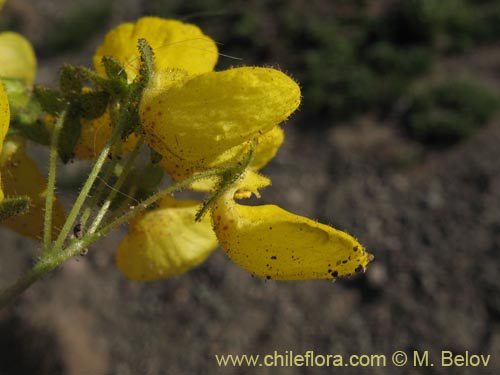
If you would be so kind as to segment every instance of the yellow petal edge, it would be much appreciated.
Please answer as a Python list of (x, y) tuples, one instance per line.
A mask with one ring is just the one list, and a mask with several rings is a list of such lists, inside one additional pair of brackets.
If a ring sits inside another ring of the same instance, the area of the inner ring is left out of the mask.
[(346, 233), (304, 217), (290, 213), (275, 205), (245, 206), (235, 203), (232, 197), (232, 193), (228, 193), (218, 201), (212, 213), (215, 232), (221, 246), (233, 261), (249, 272), (257, 276), (280, 280), (325, 279), (333, 279), (364, 271), (372, 257), (355, 238)]
[(183, 200), (176, 200), (167, 196), (160, 203), (160, 207), (147, 212), (129, 223), (129, 232), (120, 245), (116, 257), (116, 263), (121, 272), (130, 279), (138, 281), (151, 281), (163, 279), (183, 273), (203, 262), (217, 246), (217, 240), (213, 231), (209, 216), (205, 217), (201, 222), (195, 222), (195, 215), (202, 202)]
[[(0, 155), (2, 152), (4, 139), (8, 131), (10, 120), (10, 109), (7, 96), (4, 88), (2, 83), (0, 81)], [(0, 174), (0, 203), (4, 198), (4, 193), (2, 187), (1, 172)]]

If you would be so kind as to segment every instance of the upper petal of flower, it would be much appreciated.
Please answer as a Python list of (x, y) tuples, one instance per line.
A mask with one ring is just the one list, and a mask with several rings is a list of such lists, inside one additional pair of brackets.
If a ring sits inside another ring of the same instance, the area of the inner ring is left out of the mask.
[[(5, 143), (0, 158), (0, 169), (3, 179), (3, 190), (7, 196), (28, 196), (30, 199), (29, 211), (25, 214), (13, 217), (2, 222), (2, 224), (23, 235), (39, 241), (42, 237), (46, 193), (47, 187), (45, 179), (41, 174), (35, 162), (25, 153), (24, 144), (20, 141), (12, 139), (8, 139)], [(62, 227), (65, 221), (65, 214), (62, 205), (55, 198), (53, 210), (53, 235), (56, 235)]]
[(146, 39), (155, 53), (156, 70), (171, 69), (181, 69), (192, 75), (201, 74), (213, 70), (218, 58), (218, 51), (215, 42), (201, 31), (197, 26), (173, 20), (168, 20), (155, 17), (145, 17), (140, 19), (135, 23), (124, 23), (112, 30), (107, 34), (103, 43), (97, 49), (93, 60), (96, 71), (104, 76), (105, 70), (101, 63), (102, 57), (111, 56), (123, 65), (130, 79), (134, 78), (137, 74), (140, 63), (140, 59), (137, 47), (138, 38)]
[(167, 197), (160, 202), (160, 207), (147, 212), (129, 223), (129, 234), (123, 239), (116, 256), (117, 267), (129, 278), (138, 281), (150, 281), (167, 278), (185, 272), (203, 262), (217, 246), (217, 240), (211, 226), (209, 217), (204, 218), (201, 222), (194, 222), (195, 215), (202, 202), (190, 201), (182, 201)]
[(305, 279), (330, 279), (363, 271), (372, 258), (355, 238), (346, 233), (304, 217), (293, 214), (274, 205), (254, 206), (245, 206), (234, 203), (231, 191), (218, 201), (212, 212), (215, 231), (221, 246), (232, 260), (251, 273), (259, 276), (282, 280)]
[[(10, 121), (10, 111), (9, 106), (8, 99), (3, 86), (0, 81), (0, 154), (2, 153), (3, 145), (4, 140), (8, 130)], [(1, 173), (0, 175), (0, 201), (4, 200), (4, 194), (2, 188)]]
[(22, 79), (29, 85), (33, 85), (36, 71), (36, 57), (32, 46), (28, 40), (20, 34), (13, 32), (4, 32), (0, 34), (0, 76), (2, 77), (17, 78)]
[(152, 148), (164, 155), (173, 154), (179, 158), (197, 164), (204, 164), (206, 159), (211, 159), (235, 146), (239, 145), (269, 131), (296, 110), (300, 102), (300, 87), (289, 77), (276, 69), (251, 67), (242, 67), (219, 72), (211, 72), (195, 77), (181, 85), (177, 85), (163, 91), (151, 90), (145, 92), (140, 107), (141, 120), (146, 133), (146, 139)]

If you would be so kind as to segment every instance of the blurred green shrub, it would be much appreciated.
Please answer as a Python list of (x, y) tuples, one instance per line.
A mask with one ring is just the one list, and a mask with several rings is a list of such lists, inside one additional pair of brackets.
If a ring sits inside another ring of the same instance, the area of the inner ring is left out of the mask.
[(481, 85), (473, 82), (461, 81), (448, 81), (429, 88), (413, 97), (410, 108), (402, 118), (401, 122), (411, 137), (427, 145), (438, 146), (449, 146), (470, 136), (487, 122), (490, 118), (500, 107), (500, 100), (498, 95)]
[(110, 2), (93, 0), (84, 2), (80, 1), (73, 5), (68, 13), (63, 19), (53, 22), (52, 26), (45, 31), (43, 41), (43, 45), (37, 47), (37, 53), (42, 56), (51, 56), (65, 51), (78, 49), (94, 35), (105, 29), (112, 13), (112, 3)]
[[(304, 99), (299, 116), (304, 126), (313, 127), (320, 126), (322, 118), (328, 118), (328, 126), (332, 121), (343, 122), (368, 111), (375, 112), (384, 118), (393, 112), (394, 106), (414, 82), (432, 70), (434, 63), (445, 55), (465, 53), (478, 44), (497, 42), (500, 36), (500, 2), (496, 0), (393, 0), (381, 2), (366, 0), (315, 0), (307, 3), (282, 0), (235, 0), (231, 2), (220, 0), (149, 0), (142, 3), (144, 14), (175, 18), (195, 23), (221, 44), (221, 53), (243, 58), (246, 65), (269, 63), (281, 61), (281, 68), (296, 78), (303, 88)], [(42, 49), (50, 54), (79, 46), (109, 20), (111, 2), (91, 1), (87, 3), (80, 1), (64, 22), (57, 22), (53, 29), (46, 31), (46, 46)], [(223, 69), (240, 64), (238, 60), (221, 57), (218, 68)]]

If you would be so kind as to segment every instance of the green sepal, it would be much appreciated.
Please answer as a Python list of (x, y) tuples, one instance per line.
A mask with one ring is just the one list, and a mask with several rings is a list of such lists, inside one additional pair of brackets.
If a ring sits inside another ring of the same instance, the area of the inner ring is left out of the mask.
[(62, 66), (60, 73), (59, 83), (59, 87), (62, 94), (65, 98), (71, 98), (76, 96), (80, 94), (83, 87), (82, 78), (77, 68), (67, 64)]
[(20, 197), (7, 198), (0, 202), (0, 222), (15, 216), (21, 215), (26, 213), (29, 209), (30, 198), (26, 196), (18, 196)]
[(125, 120), (125, 125), (123, 128), (121, 135), (122, 140), (126, 140), (128, 136), (134, 132), (136, 130), (140, 123), (140, 118), (138, 110), (136, 105), (130, 105), (127, 109), (125, 115), (124, 122)]
[(46, 87), (40, 86), (34, 86), (34, 96), (41, 106), (44, 111), (48, 113), (53, 115), (57, 115), (65, 109), (67, 105), (66, 100), (56, 91), (52, 89)]
[(127, 74), (124, 68), (120, 65), (118, 61), (112, 57), (104, 56), (102, 59), (102, 63), (105, 69), (107, 75), (109, 79), (120, 82), (125, 85), (128, 80)]
[(101, 116), (105, 113), (110, 97), (108, 93), (103, 91), (94, 91), (81, 94), (79, 98), (79, 106), (81, 117), (88, 119), (93, 119), (97, 118)]
[(143, 87), (146, 87), (150, 79), (154, 73), (154, 53), (151, 47), (145, 39), (138, 39), (138, 47), (141, 58), (141, 63), (139, 71), (140, 80), (142, 83)]
[(59, 138), (58, 148), (58, 152), (61, 159), (65, 164), (71, 160), (74, 156), (74, 149), (77, 143), (80, 136), (81, 130), (81, 124), (79, 114), (74, 111), (69, 111), (65, 118), (61, 131)]

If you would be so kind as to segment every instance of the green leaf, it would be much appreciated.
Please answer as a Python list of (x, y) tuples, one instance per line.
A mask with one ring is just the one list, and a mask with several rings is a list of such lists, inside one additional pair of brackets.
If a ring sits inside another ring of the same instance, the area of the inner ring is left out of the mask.
[(121, 134), (121, 138), (124, 140), (132, 133), (136, 130), (140, 123), (140, 118), (137, 106), (131, 104), (125, 113), (125, 117), (124, 121), (125, 125)]
[(79, 100), (81, 115), (83, 118), (90, 119), (94, 119), (99, 117), (103, 115), (106, 110), (109, 100), (109, 94), (103, 91), (94, 91), (85, 93), (80, 96)]
[(80, 136), (81, 130), (81, 123), (78, 114), (74, 111), (70, 110), (67, 115), (63, 124), (60, 135), (58, 147), (59, 156), (64, 163), (66, 163), (71, 160), (74, 156), (74, 149), (77, 143)]
[(63, 111), (66, 106), (66, 102), (60, 94), (60, 93), (52, 89), (41, 86), (34, 86), (34, 96), (41, 106), (44, 111), (48, 113), (53, 115), (57, 115)]
[(124, 68), (120, 65), (118, 61), (112, 57), (106, 56), (102, 58), (102, 63), (104, 66), (107, 75), (109, 79), (120, 82), (126, 84), (128, 79), (127, 74)]
[(140, 75), (140, 80), (144, 88), (146, 86), (154, 72), (154, 53), (152, 49), (148, 43), (145, 39), (139, 39), (138, 43), (138, 47), (141, 58)]
[(29, 197), (25, 196), (19, 196), (21, 197), (7, 198), (0, 202), (0, 222), (1, 222), (12, 217), (26, 213), (29, 209), (29, 205), (30, 201)]
[(59, 82), (59, 87), (64, 97), (69, 98), (79, 95), (83, 87), (81, 79), (82, 79), (78, 71), (75, 67), (66, 64), (61, 68)]

